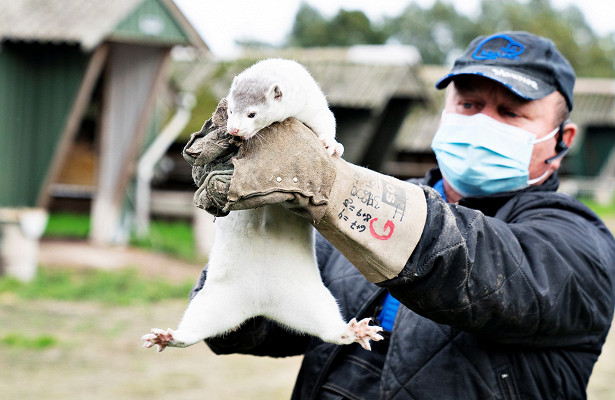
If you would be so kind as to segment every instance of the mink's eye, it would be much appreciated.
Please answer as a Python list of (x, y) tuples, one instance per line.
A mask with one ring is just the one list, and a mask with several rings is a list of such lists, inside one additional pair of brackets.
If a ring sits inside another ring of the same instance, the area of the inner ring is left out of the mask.
[(256, 113), (254, 112), (252, 112), (248, 114), (247, 117), (250, 118), (254, 118), (256, 115)]

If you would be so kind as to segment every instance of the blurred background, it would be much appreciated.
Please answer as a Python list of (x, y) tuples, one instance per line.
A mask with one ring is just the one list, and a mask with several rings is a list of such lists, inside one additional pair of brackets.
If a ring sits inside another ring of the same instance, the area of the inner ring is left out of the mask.
[[(430, 147), (442, 110), (443, 94), (433, 86), (474, 37), (502, 30), (526, 30), (552, 39), (578, 72), (572, 119), (581, 129), (563, 164), (561, 190), (583, 200), (615, 230), (615, 74), (615, 3), (598, 0), (411, 0), (352, 1), (348, 0), (224, 1), (178, 0), (0, 0), (0, 392), (11, 398), (202, 398), (288, 399), (300, 359), (276, 360), (237, 356), (214, 357), (205, 346), (156, 354), (140, 348), (139, 337), (153, 327), (175, 327), (187, 302), (187, 294), (205, 262), (214, 236), (213, 218), (191, 204), (195, 187), (181, 150), (192, 132), (198, 131), (227, 92), (234, 75), (261, 58), (276, 57), (294, 58), (306, 66), (325, 91), (338, 123), (338, 140), (344, 144), (346, 160), (404, 179), (421, 176), (436, 163)], [(615, 370), (615, 343), (610, 339), (590, 382), (589, 399), (615, 399), (615, 385), (609, 381)]]

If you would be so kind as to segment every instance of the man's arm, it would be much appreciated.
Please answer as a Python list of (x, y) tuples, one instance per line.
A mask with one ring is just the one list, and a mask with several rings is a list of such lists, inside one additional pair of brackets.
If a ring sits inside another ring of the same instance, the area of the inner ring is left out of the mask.
[(399, 277), (381, 283), (406, 306), (427, 318), (465, 330), (489, 336), (491, 340), (537, 346), (579, 345), (604, 334), (612, 319), (614, 298), (614, 278), (613, 265), (615, 244), (611, 235), (601, 222), (587, 210), (560, 194), (521, 194), (504, 207), (507, 220), (488, 217), (479, 211), (446, 203), (429, 188), (425, 188), (428, 200), (428, 217), (422, 237)]

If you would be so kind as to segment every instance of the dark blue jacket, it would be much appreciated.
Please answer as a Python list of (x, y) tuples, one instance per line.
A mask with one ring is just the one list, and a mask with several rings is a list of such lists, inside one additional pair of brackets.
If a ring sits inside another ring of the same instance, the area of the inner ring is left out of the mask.
[[(440, 176), (434, 170), (423, 182), (428, 206), (427, 221), (420, 241), (400, 275), (377, 286), (369, 282), (335, 249), (320, 237), (317, 243), (317, 254), (323, 280), (338, 301), (345, 318), (368, 316), (387, 288), (401, 303), (389, 341), (380, 381), (380, 399), (583, 399), (591, 371), (600, 353), (612, 319), (615, 299), (615, 241), (609, 231), (592, 211), (568, 195), (557, 193), (558, 180), (555, 174), (542, 185), (516, 192), (487, 197), (462, 199), (458, 204), (448, 204), (430, 187)], [(347, 374), (329, 375), (341, 348), (307, 336), (296, 335), (264, 319), (253, 319), (233, 334), (207, 341), (216, 353), (242, 353), (273, 356), (305, 355), (292, 399), (316, 399), (325, 379), (353, 379)], [(205, 274), (194, 290), (201, 288)]]

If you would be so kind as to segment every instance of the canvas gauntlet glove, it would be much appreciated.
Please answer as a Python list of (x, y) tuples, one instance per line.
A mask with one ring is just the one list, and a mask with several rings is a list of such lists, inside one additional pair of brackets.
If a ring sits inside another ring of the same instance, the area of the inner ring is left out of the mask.
[(246, 209), (275, 204), (281, 204), (292, 211), (308, 218), (314, 227), (350, 261), (369, 280), (376, 283), (395, 277), (401, 272), (421, 236), (426, 218), (426, 202), (423, 190), (418, 186), (348, 163), (341, 158), (329, 156), (321, 142), (311, 130), (295, 119), (289, 119), (261, 130), (258, 135), (246, 142), (236, 142), (226, 132), (225, 121), (226, 111), (224, 99), (211, 119), (206, 122), (202, 130), (194, 135), (184, 149), (184, 157), (193, 167), (193, 177), (198, 187), (194, 199), (195, 204), (216, 216), (222, 216), (233, 210)]

